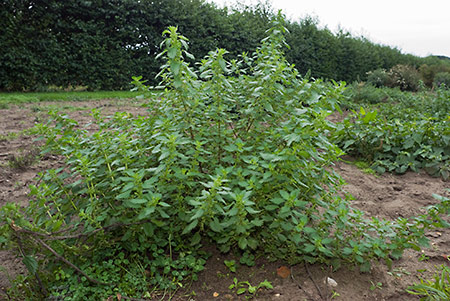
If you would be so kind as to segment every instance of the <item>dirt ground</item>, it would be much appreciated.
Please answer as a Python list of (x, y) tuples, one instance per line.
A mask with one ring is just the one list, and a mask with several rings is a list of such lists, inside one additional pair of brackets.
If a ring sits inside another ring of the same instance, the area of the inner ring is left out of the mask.
[[(430, 279), (438, 265), (450, 263), (447, 259), (450, 254), (450, 228), (427, 234), (432, 243), (431, 248), (419, 252), (407, 250), (401, 260), (395, 261), (391, 270), (381, 263), (375, 264), (370, 273), (360, 273), (358, 268), (344, 267), (334, 273), (323, 265), (300, 265), (289, 267), (283, 262), (272, 263), (261, 258), (253, 268), (238, 265), (236, 273), (232, 273), (224, 264), (224, 260), (238, 259), (226, 254), (221, 254), (213, 247), (207, 248), (212, 254), (198, 280), (174, 296), (173, 300), (246, 300), (246, 295), (237, 295), (235, 291), (228, 289), (234, 278), (240, 281), (248, 281), (254, 286), (267, 279), (274, 286), (273, 290), (261, 289), (257, 291), (253, 300), (419, 300), (404, 291), (408, 286), (419, 281), (419, 277)], [(43, 158), (24, 168), (18, 168), (18, 159), (33, 159), (38, 150), (38, 146), (29, 135), (24, 135), (23, 131), (46, 119), (46, 112), (57, 107), (82, 124), (86, 124), (91, 120), (90, 109), (98, 107), (107, 117), (117, 111), (126, 111), (136, 115), (146, 115), (146, 110), (138, 101), (120, 100), (103, 100), (84, 102), (63, 102), (57, 103), (45, 102), (15, 106), (0, 110), (0, 207), (8, 202), (17, 202), (25, 206), (27, 202), (28, 186), (36, 181), (37, 172), (59, 165), (58, 158), (50, 155)], [(351, 205), (366, 212), (368, 216), (392, 219), (420, 214), (424, 212), (422, 208), (437, 202), (431, 195), (434, 193), (449, 197), (450, 183), (423, 173), (409, 172), (403, 175), (386, 174), (377, 176), (364, 172), (349, 162), (338, 162), (334, 168), (347, 182), (345, 189), (355, 197)], [(0, 264), (8, 273), (0, 271), (0, 288), (8, 287), (10, 278), (25, 272), (21, 259), (6, 251), (0, 251)], [(325, 282), (328, 276), (337, 282), (337, 286), (332, 289)], [(0, 292), (0, 300), (7, 298)], [(283, 271), (286, 278), (279, 277)]]

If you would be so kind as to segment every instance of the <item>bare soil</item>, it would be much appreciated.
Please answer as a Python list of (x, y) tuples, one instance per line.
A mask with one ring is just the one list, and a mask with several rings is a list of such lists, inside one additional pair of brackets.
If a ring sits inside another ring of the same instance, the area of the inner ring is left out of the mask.
[[(206, 247), (212, 254), (198, 280), (180, 291), (174, 296), (173, 300), (245, 300), (248, 294), (238, 295), (228, 288), (235, 277), (240, 281), (248, 281), (255, 286), (265, 280), (271, 281), (274, 290), (261, 289), (256, 292), (255, 300), (330, 300), (335, 291), (334, 300), (418, 300), (419, 298), (406, 293), (405, 289), (415, 282), (419, 282), (419, 277), (430, 279), (435, 271), (435, 266), (450, 263), (447, 258), (450, 254), (450, 229), (443, 229), (427, 234), (431, 241), (431, 248), (418, 252), (410, 250), (406, 251), (402, 259), (395, 261), (391, 271), (381, 262), (374, 265), (370, 273), (361, 273), (356, 267), (344, 267), (334, 273), (325, 265), (304, 265), (288, 266), (282, 262), (269, 262), (263, 258), (258, 259), (254, 268), (238, 265), (236, 273), (232, 273), (224, 264), (224, 260), (238, 259), (229, 254), (221, 254), (212, 246)], [(57, 107), (82, 125), (91, 122), (90, 109), (99, 108), (106, 117), (118, 111), (124, 111), (137, 115), (147, 115), (146, 109), (137, 101), (102, 100), (85, 102), (43, 102), (36, 104), (12, 105), (7, 109), (0, 110), (0, 207), (9, 202), (16, 202), (26, 207), (29, 190), (28, 186), (37, 181), (37, 174), (46, 169), (55, 167), (61, 164), (59, 158), (50, 155), (32, 162), (39, 146), (30, 135), (24, 135), (23, 131), (46, 119), (48, 109)], [(409, 172), (403, 175), (386, 174), (379, 176), (363, 172), (350, 162), (337, 162), (334, 168), (348, 183), (344, 189), (355, 197), (351, 205), (366, 212), (368, 217), (392, 219), (420, 214), (424, 212), (424, 207), (438, 202), (432, 197), (433, 192), (450, 198), (449, 183), (439, 178), (433, 178), (423, 172), (417, 173)], [(0, 272), (0, 289), (10, 285), (9, 279), (26, 272), (20, 258), (6, 251), (0, 251), (0, 264), (7, 272)], [(324, 283), (328, 276), (338, 282), (336, 287), (332, 288)], [(283, 279), (277, 272), (280, 267), (288, 272)], [(0, 300), (7, 298), (0, 292)]]

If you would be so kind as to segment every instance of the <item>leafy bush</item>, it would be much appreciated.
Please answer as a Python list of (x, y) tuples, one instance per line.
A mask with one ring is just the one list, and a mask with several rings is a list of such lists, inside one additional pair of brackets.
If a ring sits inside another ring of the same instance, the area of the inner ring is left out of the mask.
[(419, 71), (422, 78), (426, 86), (430, 87), (431, 88), (432, 87), (435, 80), (436, 75), (439, 73), (450, 73), (450, 66), (447, 64), (435, 64), (427, 65), (429, 64), (424, 64), (419, 67)]
[(436, 87), (440, 87), (443, 85), (446, 89), (450, 89), (450, 72), (440, 72), (442, 73), (437, 73), (434, 79), (433, 85)]
[(403, 91), (418, 91), (420, 84), (420, 75), (418, 71), (414, 67), (407, 65), (396, 65), (389, 70), (389, 77), (388, 86), (393, 87), (399, 87)]
[[(199, 71), (193, 70), (183, 57), (192, 57), (187, 51), (187, 41), (173, 26), (164, 31), (163, 52), (159, 55), (166, 60), (159, 75), (166, 91), (149, 102), (150, 115), (146, 117), (134, 117), (127, 113), (117, 113), (112, 119), (104, 119), (95, 110), (92, 115), (100, 130), (94, 133), (78, 128), (76, 122), (63, 115), (52, 113), (53, 123), (39, 126), (47, 141), (46, 151), (58, 153), (66, 158), (66, 166), (43, 173), (39, 184), (31, 187), (32, 200), (26, 209), (10, 203), (0, 210), (0, 217), (7, 222), (0, 227), (0, 242), (4, 247), (17, 250), (42, 294), (67, 300), (102, 299), (118, 294), (129, 297), (150, 297), (153, 289), (175, 289), (202, 270), (207, 256), (201, 250), (202, 244), (213, 243), (223, 252), (240, 252), (246, 263), (252, 264), (253, 253), (257, 252), (293, 263), (301, 261), (330, 263), (337, 269), (343, 261), (361, 265), (362, 270), (369, 271), (371, 260), (382, 258), (388, 263), (401, 256), (405, 248), (419, 249), (428, 242), (424, 235), (427, 228), (446, 225), (439, 215), (445, 212), (450, 204), (444, 202), (428, 208), (427, 214), (410, 220), (402, 218), (393, 223), (376, 219), (365, 220), (361, 211), (350, 208), (347, 200), (338, 196), (343, 180), (327, 168), (343, 153), (327, 139), (334, 126), (324, 118), (336, 108), (343, 86), (305, 81), (286, 60), (283, 53), (285, 26), (280, 14), (259, 48), (250, 56), (244, 55), (238, 60), (226, 61), (226, 50), (220, 49), (211, 52), (201, 61)], [(149, 91), (140, 78), (135, 78), (134, 84), (143, 91)]]
[(404, 93), (397, 88), (393, 88), (381, 87), (378, 88), (370, 84), (364, 83), (354, 83), (347, 86), (343, 94), (345, 96), (345, 100), (341, 103), (346, 107), (352, 109), (358, 109), (362, 105), (374, 105), (382, 103), (389, 103), (402, 101), (408, 101), (410, 98), (409, 94)]
[(376, 87), (380, 87), (387, 86), (390, 80), (390, 75), (386, 70), (382, 69), (376, 69), (376, 70), (368, 72), (367, 77), (367, 83)]
[(363, 104), (365, 103), (374, 104), (388, 101), (389, 96), (384, 89), (377, 88), (371, 84), (358, 83), (348, 86), (344, 93), (344, 95), (349, 97), (351, 103), (356, 104)]

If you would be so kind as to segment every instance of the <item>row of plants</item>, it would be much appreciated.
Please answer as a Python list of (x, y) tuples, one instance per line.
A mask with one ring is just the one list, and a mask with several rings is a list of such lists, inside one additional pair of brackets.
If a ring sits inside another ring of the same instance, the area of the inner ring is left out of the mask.
[[(370, 163), (375, 170), (381, 173), (386, 171), (399, 173), (403, 173), (409, 170), (417, 171), (423, 169), (432, 175), (448, 179), (450, 175), (450, 114), (450, 91), (443, 88), (438, 89), (433, 93), (428, 92), (414, 93), (405, 93), (384, 88), (380, 89), (372, 87), (354, 87), (349, 95), (356, 98), (357, 104), (347, 103), (348, 107), (353, 108), (352, 113), (339, 125), (333, 135), (333, 141), (339, 145), (346, 153), (363, 159)], [(362, 105), (359, 109), (355, 108)]]
[[(17, 204), (9, 204), (1, 208), (0, 244), (2, 248), (16, 251), (28, 269), (30, 275), (21, 281), (30, 299), (46, 297), (68, 300), (105, 299), (114, 295), (130, 298), (151, 298), (162, 290), (176, 290), (202, 270), (208, 255), (201, 246), (213, 243), (223, 252), (234, 252), (241, 257), (241, 262), (252, 266), (256, 253), (293, 264), (300, 262), (325, 263), (336, 269), (343, 263), (357, 264), (363, 271), (370, 271), (372, 261), (383, 259), (388, 265), (408, 248), (419, 249), (429, 243), (424, 231), (449, 225), (441, 216), (449, 211), (449, 200), (441, 198), (422, 215), (408, 219), (400, 218), (393, 222), (375, 218), (366, 219), (363, 212), (349, 207), (349, 196), (338, 196), (344, 181), (329, 168), (343, 153), (329, 138), (339, 129), (325, 118), (338, 107), (343, 88), (342, 84), (328, 84), (303, 78), (284, 57), (286, 27), (283, 17), (279, 13), (262, 44), (251, 54), (228, 61), (224, 48), (212, 51), (200, 61), (198, 69), (194, 69), (185, 59), (193, 56), (187, 52), (187, 39), (171, 27), (164, 31), (161, 56), (165, 61), (159, 75), (164, 92), (149, 99), (149, 117), (134, 117), (128, 113), (117, 113), (112, 119), (104, 119), (97, 110), (91, 114), (99, 130), (92, 133), (64, 115), (53, 112), (51, 122), (36, 126), (47, 142), (43, 151), (60, 155), (65, 161), (61, 168), (42, 172), (38, 183), (31, 187), (30, 205), (23, 209)], [(141, 78), (134, 78), (134, 85), (145, 94), (150, 89)]]

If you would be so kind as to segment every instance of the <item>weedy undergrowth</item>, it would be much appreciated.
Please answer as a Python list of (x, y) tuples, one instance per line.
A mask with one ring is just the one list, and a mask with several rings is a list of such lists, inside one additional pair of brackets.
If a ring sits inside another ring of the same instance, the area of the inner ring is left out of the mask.
[[(368, 272), (372, 260), (382, 258), (388, 263), (400, 257), (404, 248), (417, 248), (428, 243), (423, 233), (427, 228), (446, 225), (440, 217), (448, 208), (448, 200), (428, 208), (428, 215), (393, 222), (375, 219), (364, 219), (363, 212), (350, 208), (347, 200), (338, 196), (343, 180), (328, 168), (343, 152), (328, 140), (334, 125), (324, 118), (337, 108), (343, 85), (304, 80), (284, 56), (285, 32), (283, 16), (278, 15), (260, 47), (252, 54), (245, 54), (234, 60), (226, 61), (227, 50), (220, 49), (210, 52), (195, 69), (183, 58), (192, 56), (187, 52), (187, 40), (173, 26), (164, 31), (161, 56), (166, 61), (159, 75), (166, 90), (158, 98), (149, 100), (149, 117), (134, 117), (127, 113), (117, 113), (112, 119), (104, 119), (97, 110), (91, 114), (100, 130), (92, 134), (77, 127), (76, 121), (54, 112), (52, 123), (38, 126), (46, 141), (46, 150), (57, 153), (67, 158), (64, 168), (42, 172), (40, 183), (31, 187), (31, 201), (26, 209), (10, 203), (0, 211), (4, 223), (1, 227), (2, 246), (17, 251), (27, 266), (37, 293), (72, 301), (87, 298), (102, 299), (118, 293), (128, 297), (150, 297), (162, 290), (175, 291), (202, 270), (207, 257), (201, 245), (213, 243), (223, 252), (239, 250), (242, 256), (240, 262), (251, 265), (257, 253), (294, 263), (302, 261), (328, 263), (338, 268), (341, 262), (355, 263)], [(140, 77), (133, 81), (138, 89), (149, 91)]]
[(439, 176), (447, 180), (450, 176), (450, 114), (450, 92), (439, 88), (436, 94), (424, 93), (406, 96), (397, 103), (384, 105), (376, 109), (367, 110), (361, 107), (359, 111), (355, 111), (339, 124), (333, 135), (333, 141), (339, 145), (346, 153), (366, 160), (378, 173), (390, 172), (403, 173), (409, 170), (417, 171), (422, 169), (434, 176)]
[(428, 280), (420, 279), (420, 283), (408, 287), (407, 292), (413, 295), (421, 296), (421, 300), (450, 300), (450, 269), (447, 265), (443, 264), (438, 267), (433, 280)]

